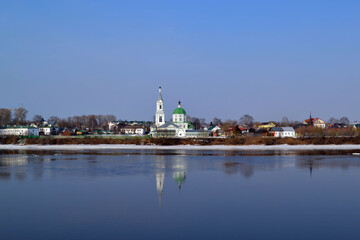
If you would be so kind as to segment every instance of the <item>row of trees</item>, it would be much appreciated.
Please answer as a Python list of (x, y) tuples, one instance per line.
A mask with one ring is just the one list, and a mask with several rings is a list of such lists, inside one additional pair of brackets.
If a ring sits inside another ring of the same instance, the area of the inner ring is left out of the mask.
[(21, 125), (26, 124), (26, 118), (28, 111), (24, 108), (11, 109), (1, 108), (0, 111), (0, 126), (7, 125)]
[(188, 121), (190, 121), (196, 130), (201, 128), (201, 126), (212, 125), (214, 126), (219, 125), (226, 125), (233, 126), (240, 125), (248, 127), (252, 127), (254, 124), (254, 119), (251, 115), (247, 114), (245, 114), (238, 120), (240, 121), (229, 119), (223, 121), (219, 118), (215, 117), (210, 123), (206, 123), (206, 122), (205, 118), (201, 118), (193, 117), (188, 116)]
[(331, 117), (328, 121), (328, 123), (333, 124), (337, 123), (341, 123), (347, 125), (351, 124), (350, 123), (349, 119), (348, 118), (344, 116), (345, 117), (339, 118), (341, 119), (337, 119), (333, 117)]
[[(80, 116), (75, 116), (64, 118), (60, 118), (56, 116), (53, 116), (49, 117), (48, 122), (55, 121), (59, 127), (66, 127), (73, 128), (88, 129), (86, 128), (93, 129), (106, 129), (108, 124), (108, 122), (117, 120), (115, 119), (117, 118), (113, 115), (84, 115)], [(37, 123), (43, 118), (39, 115), (35, 115), (33, 121), (33, 122)]]
[[(74, 116), (65, 118), (61, 118), (54, 116), (49, 117), (48, 121), (56, 121), (60, 127), (68, 127), (73, 128), (77, 127), (82, 128), (100, 128), (105, 129), (109, 121), (115, 121), (116, 117), (113, 115), (83, 115), (81, 116)], [(7, 125), (24, 125), (29, 123), (26, 118), (28, 112), (25, 108), (9, 109), (2, 108), (0, 111), (0, 126)], [(238, 120), (234, 120), (230, 119), (223, 121), (219, 118), (215, 117), (210, 124), (214, 125), (233, 126), (239, 125), (250, 128), (254, 126), (256, 120), (251, 115), (245, 114)], [(188, 120), (192, 123), (195, 129), (199, 129), (203, 126), (207, 125), (205, 118), (192, 117), (188, 116)], [(343, 117), (339, 119), (332, 117), (327, 122), (331, 124), (338, 123), (349, 125), (350, 121), (347, 117)], [(281, 122), (276, 123), (280, 126), (295, 126), (301, 122), (295, 121), (289, 121), (288, 117), (283, 117)], [(44, 120), (41, 115), (35, 115), (32, 120), (35, 124), (40, 125)]]
[[(67, 127), (74, 128), (76, 127), (84, 129), (87, 128), (92, 128), (90, 129), (99, 128), (106, 129), (108, 121), (115, 121), (116, 117), (113, 115), (83, 115), (81, 116), (75, 116), (64, 118), (60, 118), (56, 116), (52, 116), (46, 121), (50, 122), (52, 121), (56, 122), (59, 127)], [(31, 122), (26, 119), (28, 111), (24, 108), (10, 109), (1, 108), (0, 111), (0, 126), (11, 125), (29, 125), (30, 123), (34, 123), (38, 126), (43, 123), (44, 119), (41, 115), (35, 115)]]
[[(215, 117), (210, 124), (211, 125), (221, 125), (225, 127), (226, 128), (227, 127), (239, 125), (250, 128), (257, 124), (255, 121), (254, 117), (248, 114), (244, 114), (239, 120), (239, 121), (231, 119), (226, 119), (228, 120), (223, 121), (219, 118)], [(289, 126), (293, 127), (297, 125), (302, 123), (303, 122), (295, 121), (290, 121), (287, 117), (283, 117), (281, 121), (280, 122), (276, 122), (277, 125), (282, 127)], [(195, 128), (196, 129), (200, 129), (200, 126), (209, 125), (205, 122), (205, 118), (198, 118), (194, 117), (190, 119), (190, 120)], [(330, 118), (328, 122), (329, 124), (340, 123), (347, 125), (351, 124), (350, 123), (350, 120), (346, 117), (344, 116), (339, 119), (333, 118), (335, 117)]]

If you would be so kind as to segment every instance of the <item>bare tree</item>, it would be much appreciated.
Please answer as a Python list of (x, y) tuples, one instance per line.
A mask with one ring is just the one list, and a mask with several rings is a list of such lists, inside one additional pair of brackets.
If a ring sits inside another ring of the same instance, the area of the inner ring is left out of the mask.
[(221, 119), (220, 119), (216, 117), (214, 117), (212, 121), (212, 123), (215, 127), (216, 126), (220, 124), (221, 126), (222, 122)]
[(87, 125), (89, 128), (90, 126), (93, 131), (94, 127), (97, 127), (98, 125), (98, 121), (97, 123), (96, 116), (94, 115), (89, 115), (88, 117), (88, 121)]
[(287, 117), (283, 117), (281, 122), (281, 126), (286, 127), (284, 126), (289, 126), (289, 121)]
[(224, 131), (227, 136), (231, 136), (234, 135), (237, 128), (238, 122), (237, 120), (233, 120), (230, 119), (226, 120), (226, 121), (222, 123), (222, 126)]
[(200, 119), (195, 117), (192, 117), (191, 120), (192, 125), (193, 125), (196, 130), (201, 128), (201, 126)]
[(28, 111), (24, 108), (18, 108), (14, 110), (13, 115), (13, 119), (14, 123), (16, 123), (18, 125), (22, 125), (26, 122), (26, 118)]
[(43, 117), (40, 115), (35, 115), (33, 118), (33, 122), (38, 126), (44, 121)]
[(346, 124), (344, 125), (349, 125), (350, 123), (349, 119), (348, 118), (344, 116), (345, 117), (340, 118), (339, 122), (340, 120), (340, 123)]
[(116, 120), (116, 116), (114, 115), (106, 115), (105, 118), (106, 118), (106, 122), (115, 121)]
[(248, 114), (243, 115), (240, 119), (240, 121), (239, 121), (241, 125), (246, 125), (244, 126), (250, 127), (252, 126), (254, 122), (254, 118), (250, 115)]
[(50, 116), (48, 120), (48, 122), (57, 122), (61, 119), (59, 117), (55, 116)]
[(11, 111), (12, 110), (3, 108), (1, 109), (0, 110), (0, 126), (6, 125), (10, 124), (11, 120)]
[(328, 123), (333, 124), (339, 122), (338, 119), (337, 119), (333, 117), (331, 117), (328, 121)]

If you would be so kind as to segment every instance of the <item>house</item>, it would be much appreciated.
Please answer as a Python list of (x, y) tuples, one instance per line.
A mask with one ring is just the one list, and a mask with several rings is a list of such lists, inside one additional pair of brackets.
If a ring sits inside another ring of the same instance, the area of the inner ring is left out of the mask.
[(347, 125), (343, 123), (333, 123), (335, 124), (330, 124), (329, 127), (332, 128), (347, 128)]
[(209, 131), (203, 130), (187, 130), (186, 133), (186, 137), (189, 138), (208, 138), (210, 135)]
[(288, 137), (295, 138), (295, 132), (294, 128), (290, 127), (274, 127), (272, 128), (271, 128), (268, 134), (268, 136), (278, 137), (283, 138)]
[(239, 130), (240, 131), (243, 133), (245, 133), (249, 131), (250, 130), (246, 128), (239, 125), (237, 127)]
[(63, 136), (69, 136), (74, 135), (74, 133), (71, 129), (67, 128), (65, 129), (61, 132), (62, 137)]
[(321, 128), (325, 128), (326, 126), (326, 122), (322, 120), (319, 118), (312, 118), (310, 113), (310, 118), (303, 121), (303, 124), (305, 124), (309, 126), (312, 126)]
[(119, 130), (121, 134), (132, 135), (144, 135), (145, 133), (145, 128), (142, 126), (133, 125), (129, 125), (127, 126), (126, 126), (119, 128)]
[(264, 122), (260, 123), (257, 127), (259, 129), (266, 129), (267, 131), (271, 128), (276, 127), (276, 123), (271, 121), (269, 122)]
[(39, 129), (31, 126), (7, 126), (3, 127), (0, 127), (0, 136), (39, 136)]
[(216, 125), (217, 126), (211, 126), (208, 128), (208, 132), (209, 131), (211, 136), (219, 136), (224, 134), (224, 132), (220, 126)]
[(119, 121), (110, 121), (112, 122), (108, 122), (108, 127), (110, 131), (118, 131), (120, 127), (124, 126), (126, 125)]
[(51, 121), (47, 122), (45, 121), (39, 128), (39, 134), (42, 135), (54, 135), (58, 134), (59, 130), (59, 128), (55, 121)]
[(75, 130), (75, 135), (86, 135), (89, 133), (87, 131), (79, 130)]
[(354, 125), (353, 123), (353, 129), (355, 130), (360, 129), (360, 124), (359, 123), (355, 123)]

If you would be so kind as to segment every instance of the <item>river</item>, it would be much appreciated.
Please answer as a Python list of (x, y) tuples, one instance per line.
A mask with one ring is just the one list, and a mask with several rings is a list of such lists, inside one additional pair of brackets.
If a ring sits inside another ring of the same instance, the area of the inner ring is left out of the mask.
[(360, 239), (360, 156), (354, 155), (352, 150), (332, 151), (282, 151), (198, 150), (100, 149), (74, 151), (68, 150), (0, 150), (0, 239), (173, 239)]

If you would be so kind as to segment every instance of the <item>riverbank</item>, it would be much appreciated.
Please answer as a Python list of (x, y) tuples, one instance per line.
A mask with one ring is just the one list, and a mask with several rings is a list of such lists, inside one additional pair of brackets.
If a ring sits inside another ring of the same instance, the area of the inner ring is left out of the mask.
[(140, 150), (271, 150), (286, 151), (319, 150), (360, 150), (360, 145), (353, 145), (349, 144), (339, 145), (285, 145), (249, 145), (244, 146), (234, 145), (212, 145), (208, 146), (192, 145), (174, 145), (170, 146), (148, 145), (115, 144), (83, 145), (20, 145), (9, 144), (5, 145), (0, 145), (0, 150), (89, 150), (112, 149), (117, 149)]
[(0, 138), (0, 144), (41, 145), (97, 145), (101, 144), (104, 145), (108, 144), (123, 145), (157, 145), (162, 146), (185, 145), (207, 146), (220, 145), (234, 145), (238, 146), (257, 145), (338, 145), (346, 144), (355, 145), (360, 144), (360, 137), (323, 137), (301, 138), (285, 138), (263, 137), (244, 137), (222, 138), (147, 138), (143, 137), (105, 136), (80, 136), (73, 137), (51, 136), (43, 136), (39, 138), (24, 138), (12, 137)]

